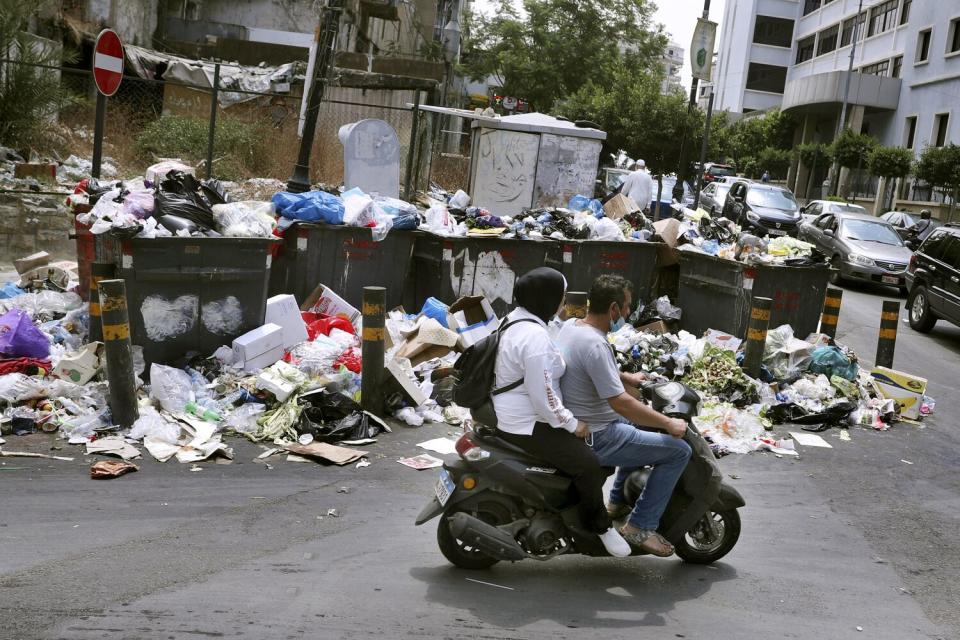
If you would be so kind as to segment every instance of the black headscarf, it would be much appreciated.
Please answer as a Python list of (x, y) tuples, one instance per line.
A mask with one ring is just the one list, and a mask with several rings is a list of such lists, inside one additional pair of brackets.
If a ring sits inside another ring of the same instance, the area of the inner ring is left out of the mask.
[(546, 323), (555, 315), (564, 298), (566, 283), (564, 276), (557, 270), (547, 267), (539, 267), (523, 275), (516, 281), (514, 289), (514, 299), (516, 303), (538, 318)]

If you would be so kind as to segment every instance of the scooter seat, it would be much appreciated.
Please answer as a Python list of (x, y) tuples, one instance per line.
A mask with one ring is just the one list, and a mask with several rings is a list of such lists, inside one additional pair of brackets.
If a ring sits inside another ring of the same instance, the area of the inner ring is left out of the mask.
[[(548, 461), (532, 456), (521, 448), (497, 436), (496, 431), (487, 427), (475, 431), (479, 440), (483, 442), (485, 446), (505, 452), (509, 453), (517, 457), (527, 464), (551, 468), (555, 468), (553, 464)], [(615, 467), (602, 467), (605, 474), (608, 477), (614, 473), (616, 469)], [(565, 475), (561, 470), (561, 474)]]

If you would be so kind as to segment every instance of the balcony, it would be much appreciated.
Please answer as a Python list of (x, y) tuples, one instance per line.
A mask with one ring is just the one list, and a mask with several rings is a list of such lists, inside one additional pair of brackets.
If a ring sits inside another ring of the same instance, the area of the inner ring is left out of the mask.
[(900, 78), (894, 78), (843, 71), (831, 71), (798, 78), (787, 82), (784, 91), (782, 105), (784, 111), (795, 110), (799, 112), (829, 111), (844, 102), (846, 79), (850, 74), (849, 104), (863, 106), (871, 110), (892, 111), (898, 107), (902, 82)]

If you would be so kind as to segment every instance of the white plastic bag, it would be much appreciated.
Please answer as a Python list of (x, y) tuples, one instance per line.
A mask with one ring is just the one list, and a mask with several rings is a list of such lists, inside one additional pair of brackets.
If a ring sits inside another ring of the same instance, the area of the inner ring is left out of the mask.
[(377, 222), (372, 198), (357, 187), (347, 191), (342, 194), (342, 198), (344, 207), (343, 224), (349, 226), (367, 227)]
[(590, 239), (594, 240), (615, 241), (624, 240), (624, 236), (616, 222), (609, 218), (601, 218), (593, 226), (591, 230)]
[(151, 364), (150, 379), (151, 384), (150, 397), (159, 401), (162, 407), (167, 411), (173, 413), (183, 412), (186, 404), (195, 400), (192, 381), (188, 373), (182, 370), (156, 363)]
[(465, 209), (470, 203), (470, 197), (463, 190), (459, 190), (449, 199), (449, 206), (458, 209)]
[(128, 435), (129, 439), (141, 440), (147, 437), (153, 437), (169, 444), (177, 444), (181, 434), (181, 429), (179, 425), (166, 420), (152, 407), (140, 407), (140, 416), (134, 423)]
[(273, 203), (269, 202), (249, 201), (240, 201), (214, 205), (212, 210), (217, 230), (226, 237), (271, 237), (276, 224), (274, 213), (275, 209)]
[(456, 222), (449, 212), (446, 206), (438, 203), (433, 205), (426, 211), (425, 218), (425, 223), (421, 225), (421, 229), (440, 235), (451, 235), (455, 233), (456, 229)]
[(264, 412), (266, 408), (265, 405), (254, 403), (247, 403), (239, 407), (229, 414), (224, 423), (224, 427), (241, 434), (248, 434), (257, 431), (257, 420)]

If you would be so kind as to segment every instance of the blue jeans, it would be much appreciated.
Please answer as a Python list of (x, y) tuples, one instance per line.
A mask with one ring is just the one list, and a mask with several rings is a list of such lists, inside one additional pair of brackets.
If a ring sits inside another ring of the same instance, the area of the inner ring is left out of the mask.
[(626, 480), (632, 472), (645, 466), (653, 467), (644, 490), (627, 520), (632, 526), (640, 529), (657, 530), (661, 516), (666, 508), (676, 483), (683, 471), (691, 454), (691, 448), (686, 442), (663, 432), (644, 431), (624, 422), (612, 422), (599, 431), (592, 433), (592, 447), (602, 466), (618, 466), (610, 498), (611, 503), (627, 504), (623, 491)]

